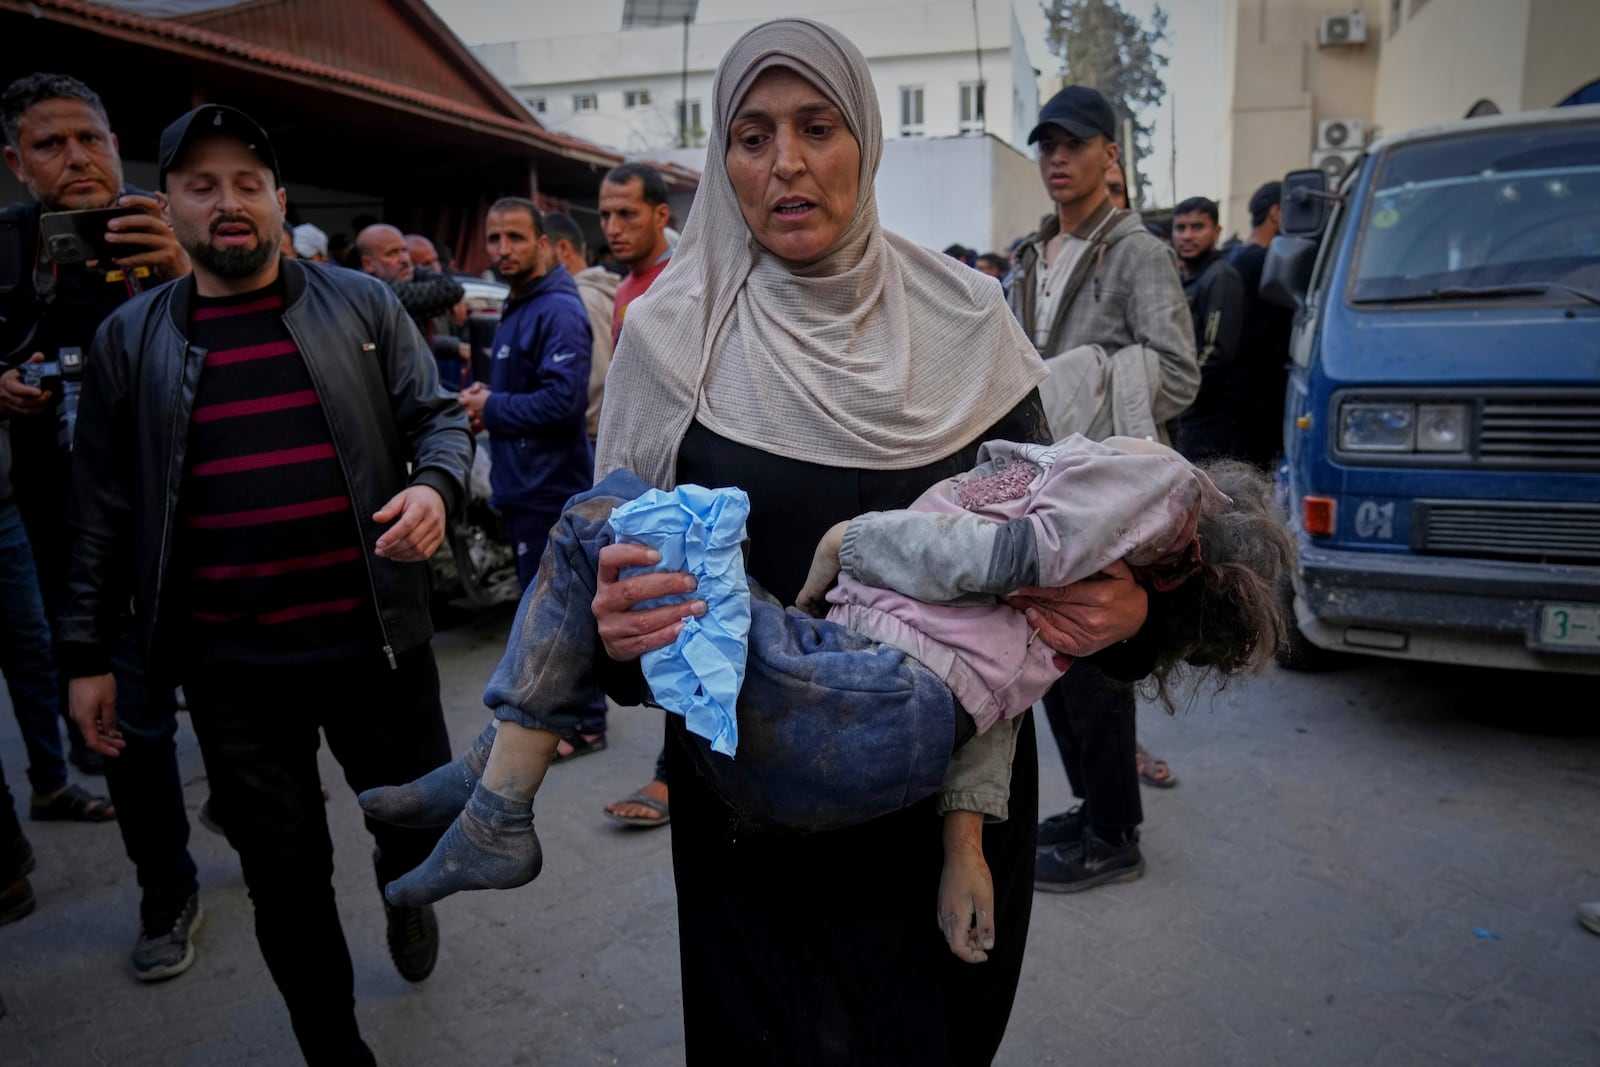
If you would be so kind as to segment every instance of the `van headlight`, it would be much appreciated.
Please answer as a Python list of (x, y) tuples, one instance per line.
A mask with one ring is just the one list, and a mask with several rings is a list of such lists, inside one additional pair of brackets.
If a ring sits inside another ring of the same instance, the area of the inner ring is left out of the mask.
[(1339, 444), (1342, 451), (1392, 452), (1410, 452), (1414, 450), (1416, 435), (1416, 409), (1414, 404), (1396, 403), (1354, 402), (1341, 405), (1339, 423)]
[(1418, 404), (1416, 426), (1416, 448), (1418, 452), (1444, 453), (1463, 452), (1466, 447), (1468, 420), (1468, 406), (1463, 404)]
[(1469, 409), (1465, 404), (1430, 403), (1419, 404), (1372, 401), (1342, 403), (1339, 414), (1339, 446), (1341, 451), (1401, 453), (1419, 452), (1436, 454), (1465, 452), (1467, 445)]

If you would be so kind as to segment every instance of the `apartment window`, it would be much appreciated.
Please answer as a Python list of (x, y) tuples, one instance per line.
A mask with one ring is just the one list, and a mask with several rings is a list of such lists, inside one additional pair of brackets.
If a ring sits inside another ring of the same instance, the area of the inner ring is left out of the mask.
[(645, 107), (651, 105), (651, 95), (648, 88), (624, 91), (624, 108), (632, 108)]
[(698, 146), (704, 144), (705, 131), (702, 125), (702, 102), (698, 99), (692, 100), (677, 100), (675, 118), (676, 122), (675, 133), (681, 131), (686, 141), (686, 146)]
[(527, 105), (532, 112), (536, 114), (545, 114), (547, 110), (546, 97), (528, 97), (526, 100)]
[(902, 86), (900, 90), (900, 135), (904, 137), (922, 136), (924, 132), (924, 89), (920, 86)]
[(985, 84), (976, 82), (960, 84), (959, 107), (959, 128), (961, 132), (975, 132), (984, 130), (985, 102)]
[(598, 109), (596, 94), (575, 94), (573, 98), (573, 108), (575, 112), (592, 112)]

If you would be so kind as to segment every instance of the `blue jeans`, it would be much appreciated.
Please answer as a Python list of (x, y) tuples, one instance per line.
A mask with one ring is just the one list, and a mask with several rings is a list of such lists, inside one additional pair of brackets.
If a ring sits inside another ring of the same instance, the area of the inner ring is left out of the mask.
[[(559, 519), (561, 515), (546, 512), (503, 509), (502, 514), (515, 551), (519, 582), (524, 593), (535, 582), (539, 565), (545, 553), (552, 524)], [(592, 688), (580, 697), (582, 711), (574, 732), (589, 737), (605, 734), (607, 707), (604, 696), (598, 688)]]
[[(943, 681), (914, 658), (837, 624), (783, 608), (751, 580), (751, 618), (746, 673), (738, 704), (740, 742), (736, 759), (712, 752), (707, 741), (686, 733), (691, 761), (713, 789), (744, 815), (757, 823), (806, 831), (853, 825), (906, 807), (935, 792), (943, 781), (955, 740), (957, 701)], [(583, 709), (575, 696), (595, 684), (623, 704), (639, 703), (642, 689), (637, 664), (619, 665), (606, 658), (592, 611), (600, 549), (616, 541), (607, 521), (615, 507), (649, 489), (632, 472), (615, 471), (590, 490), (573, 498), (552, 531), (534, 582), (524, 594), (503, 659), (491, 677), (483, 699), (498, 720), (561, 734), (577, 726)]]
[[(167, 922), (198, 887), (196, 867), (187, 850), (189, 832), (176, 756), (176, 709), (172, 688), (149, 689), (136, 631), (130, 619), (111, 644), (111, 666), (117, 685), (116, 720), (127, 744), (119, 756), (105, 760), (107, 787), (118, 814), (118, 824), (129, 859), (134, 863), (142, 892), (141, 915), (145, 921)], [(68, 543), (63, 500), (49, 496), (34, 498), (22, 517), (27, 526), (47, 618), (59, 614), (65, 601)], [(67, 706), (67, 681), (61, 678), (57, 706), (64, 712)]]
[(10, 503), (0, 504), (0, 663), (28, 755), (28, 777), (35, 794), (53, 794), (67, 784), (68, 776), (60, 730), (61, 692), (53, 665), (50, 633), (32, 552), (18, 509)]

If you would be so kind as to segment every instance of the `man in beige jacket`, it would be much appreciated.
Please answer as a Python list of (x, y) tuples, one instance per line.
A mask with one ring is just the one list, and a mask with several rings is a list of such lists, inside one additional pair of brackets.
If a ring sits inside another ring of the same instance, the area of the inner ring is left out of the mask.
[(545, 230), (550, 242), (550, 260), (547, 269), (556, 264), (563, 266), (574, 278), (593, 332), (586, 427), (592, 444), (597, 436), (605, 380), (612, 357), (612, 326), (615, 297), (620, 278), (602, 267), (587, 265), (587, 241), (575, 220), (565, 213), (544, 214)]

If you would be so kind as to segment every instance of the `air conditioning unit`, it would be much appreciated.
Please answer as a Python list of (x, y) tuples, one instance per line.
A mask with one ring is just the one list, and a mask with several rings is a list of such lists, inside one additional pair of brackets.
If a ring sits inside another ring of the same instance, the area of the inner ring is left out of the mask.
[(1318, 124), (1315, 148), (1320, 151), (1335, 151), (1357, 149), (1364, 147), (1364, 122), (1358, 118), (1334, 118), (1321, 120)]
[(1366, 40), (1366, 24), (1364, 12), (1356, 11), (1348, 14), (1324, 16), (1321, 22), (1318, 41), (1320, 46), (1362, 45)]
[(1348, 150), (1320, 150), (1312, 153), (1312, 166), (1322, 171), (1327, 176), (1329, 189), (1335, 189), (1344, 176), (1362, 154), (1358, 148)]

